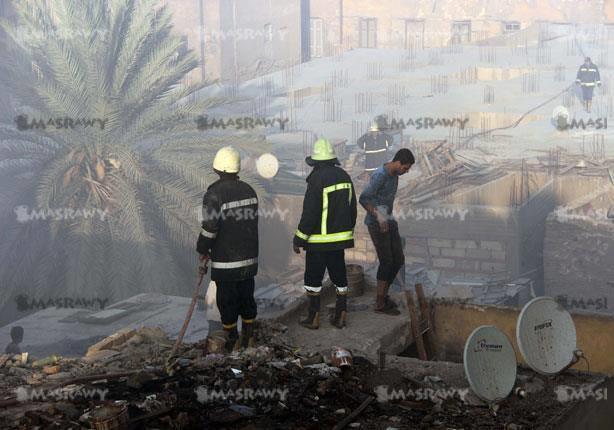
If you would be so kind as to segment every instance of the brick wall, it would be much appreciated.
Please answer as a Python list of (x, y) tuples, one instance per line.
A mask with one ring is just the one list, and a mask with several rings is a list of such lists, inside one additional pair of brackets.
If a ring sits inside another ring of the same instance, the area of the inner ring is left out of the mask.
[(506, 260), (506, 243), (501, 241), (436, 238), (407, 237), (405, 250), (406, 256), (406, 264), (426, 265), (436, 269), (456, 274), (474, 274), (500, 272), (509, 270)]

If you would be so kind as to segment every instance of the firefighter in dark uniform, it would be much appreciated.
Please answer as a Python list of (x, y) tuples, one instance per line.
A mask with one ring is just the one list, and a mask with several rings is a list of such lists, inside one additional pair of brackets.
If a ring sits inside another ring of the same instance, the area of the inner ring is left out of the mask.
[[(239, 180), (240, 154), (231, 147), (224, 147), (217, 152), (213, 162), (213, 168), (220, 178), (209, 187), (203, 199), (203, 214), (202, 229), (198, 238), (197, 249), (201, 263), (211, 260), (211, 279), (217, 284), (216, 301), (227, 340), (226, 351), (253, 346), (253, 323), (257, 313), (257, 307), (254, 297), (254, 279), (258, 269), (258, 201), (256, 193), (250, 185)], [(243, 321), (240, 340), (237, 325), (239, 315)]]
[(335, 312), (331, 319), (331, 323), (338, 328), (344, 328), (347, 318), (347, 280), (344, 250), (354, 246), (353, 234), (357, 213), (357, 205), (354, 187), (350, 177), (339, 165), (331, 143), (324, 138), (315, 142), (311, 156), (306, 158), (306, 163), (314, 168), (307, 179), (307, 189), (304, 200), (302, 216), (293, 240), (294, 253), (299, 253), (302, 246), (306, 251), (306, 259), (304, 281), (305, 292), (309, 299), (309, 310), (307, 318), (299, 323), (303, 326), (312, 329), (319, 329), (320, 307), (320, 295), (324, 273), (327, 268), (331, 280), (336, 288), (336, 301)]
[(580, 67), (577, 74), (576, 81), (577, 84), (581, 85), (583, 100), (585, 104), (585, 109), (589, 114), (591, 111), (593, 92), (595, 85), (600, 86), (601, 83), (599, 71), (596, 65), (592, 63), (590, 57), (586, 57), (584, 63)]
[(377, 123), (375, 123), (369, 128), (369, 132), (358, 139), (357, 144), (365, 153), (365, 171), (372, 172), (388, 161), (388, 151), (394, 140), (387, 134), (381, 131)]

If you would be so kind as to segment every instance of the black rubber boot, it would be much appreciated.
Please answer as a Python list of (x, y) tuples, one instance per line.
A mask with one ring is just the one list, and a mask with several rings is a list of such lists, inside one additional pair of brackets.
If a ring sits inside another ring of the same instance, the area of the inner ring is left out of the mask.
[(306, 328), (314, 330), (319, 328), (320, 308), (320, 294), (308, 294), (309, 300), (309, 310), (308, 315), (306, 319), (300, 321), (300, 325)]
[(246, 348), (254, 346), (253, 331), (253, 322), (248, 322), (242, 321), (241, 344), (241, 348), (245, 349)]
[(236, 349), (238, 349), (239, 345), (239, 336), (238, 331), (236, 326), (229, 328), (224, 327), (224, 331), (226, 336), (225, 350), (229, 353)]
[(343, 294), (337, 294), (336, 298), (335, 311), (334, 315), (332, 316), (330, 321), (332, 325), (340, 329), (345, 328), (347, 317), (347, 295)]

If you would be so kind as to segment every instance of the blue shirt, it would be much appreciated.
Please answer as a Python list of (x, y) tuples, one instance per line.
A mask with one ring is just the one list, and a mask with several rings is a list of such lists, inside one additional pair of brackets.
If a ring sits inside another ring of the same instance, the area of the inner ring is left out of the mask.
[[(389, 175), (383, 165), (373, 172), (369, 183), (360, 196), (359, 201), (363, 208), (366, 203), (370, 203), (377, 210), (388, 217), (389, 222), (396, 222), (392, 214), (394, 201), (398, 186), (398, 176)], [(364, 223), (370, 225), (377, 224), (377, 220), (371, 213), (367, 212)]]

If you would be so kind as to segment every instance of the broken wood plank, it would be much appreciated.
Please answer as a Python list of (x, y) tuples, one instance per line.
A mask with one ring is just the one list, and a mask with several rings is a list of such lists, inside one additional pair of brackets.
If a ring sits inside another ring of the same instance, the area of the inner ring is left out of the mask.
[(416, 295), (417, 295), (422, 318), (427, 323), (426, 338), (427, 341), (426, 344), (430, 356), (432, 357), (436, 355), (435, 342), (431, 318), (430, 317), (430, 307), (428, 302), (425, 296), (423, 287), (421, 283), (415, 284)]
[(362, 404), (334, 427), (333, 430), (340, 430), (344, 428), (349, 424), (375, 399), (376, 398), (371, 396), (364, 400)]
[(410, 321), (412, 333), (415, 341), (420, 359), (425, 361), (428, 360), (428, 357), (425, 349), (424, 342), (420, 329), (414, 300), (412, 295), (410, 291), (405, 291), (406, 301), (408, 309), (410, 316)]
[(428, 156), (427, 154), (423, 154), (423, 159), (428, 170), (430, 175), (434, 174), (434, 171), (428, 158)]
[[(77, 384), (101, 380), (110, 380), (119, 379), (123, 377), (131, 376), (144, 371), (142, 369), (123, 372), (103, 374), (89, 375), (61, 380), (52, 385), (49, 389), (53, 389), (62, 387), (68, 385)], [(148, 369), (149, 372), (155, 373), (159, 375), (163, 375), (163, 367), (157, 367), (152, 369)]]

